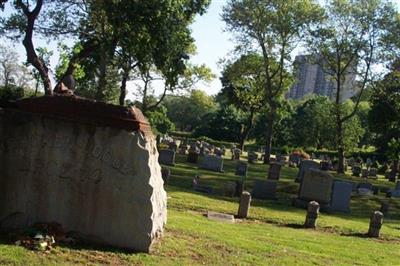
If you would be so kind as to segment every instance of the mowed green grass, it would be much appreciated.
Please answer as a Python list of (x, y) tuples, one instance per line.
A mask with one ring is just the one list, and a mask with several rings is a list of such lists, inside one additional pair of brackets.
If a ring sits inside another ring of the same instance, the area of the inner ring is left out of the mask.
[[(185, 163), (185, 156), (177, 155), (177, 163), (171, 170), (170, 182), (166, 187), (168, 194), (168, 222), (162, 240), (154, 246), (150, 254), (134, 253), (112, 248), (85, 246), (56, 246), (50, 253), (34, 252), (8, 243), (4, 239), (0, 244), (0, 265), (72, 265), (76, 264), (95, 265), (111, 264), (116, 265), (288, 265), (400, 265), (400, 201), (391, 199), (389, 213), (385, 218), (380, 240), (365, 237), (369, 224), (369, 218), (372, 212), (379, 209), (381, 200), (387, 200), (384, 194), (368, 197), (353, 196), (351, 204), (352, 213), (348, 214), (337, 213), (331, 214), (321, 213), (318, 219), (318, 226), (316, 230), (301, 228), (305, 218), (305, 210), (291, 207), (291, 198), (296, 196), (298, 184), (294, 182), (298, 169), (283, 167), (276, 200), (253, 200), (249, 218), (245, 220), (238, 220), (233, 224), (211, 221), (203, 215), (209, 210), (231, 214), (236, 214), (238, 206), (238, 198), (230, 198), (217, 195), (210, 195), (193, 192), (191, 188), (193, 176), (200, 174), (202, 184), (213, 186), (217, 192), (222, 190), (224, 183), (240, 179), (234, 175), (236, 162), (224, 159), (224, 173), (217, 173), (200, 169), (194, 164)], [(266, 178), (268, 166), (261, 164), (249, 165), (249, 175), (246, 181), (246, 189), (251, 190), (254, 180)], [(380, 186), (393, 187), (394, 184), (381, 178), (370, 182)], [(362, 182), (362, 179), (344, 175), (334, 176), (338, 178)]]

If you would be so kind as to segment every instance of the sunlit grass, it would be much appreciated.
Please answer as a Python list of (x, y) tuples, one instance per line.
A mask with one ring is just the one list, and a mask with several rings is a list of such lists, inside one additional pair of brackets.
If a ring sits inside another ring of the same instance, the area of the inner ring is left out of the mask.
[[(187, 163), (184, 156), (177, 155), (177, 165), (171, 168), (170, 184), (166, 187), (168, 194), (168, 222), (162, 241), (154, 246), (151, 254), (136, 254), (117, 249), (82, 246), (57, 247), (48, 254), (34, 252), (3, 242), (0, 246), (0, 265), (64, 265), (75, 264), (98, 265), (106, 264), (123, 265), (129, 264), (140, 265), (266, 265), (400, 265), (400, 201), (392, 200), (388, 218), (385, 217), (381, 239), (366, 238), (364, 234), (368, 231), (369, 217), (372, 211), (379, 209), (381, 200), (387, 200), (383, 194), (366, 197), (353, 195), (350, 214), (337, 213), (333, 214), (321, 213), (318, 219), (318, 226), (316, 230), (305, 229), (301, 228), (305, 218), (305, 210), (291, 207), (291, 198), (296, 196), (298, 185), (294, 180), (298, 169), (283, 167), (278, 187), (278, 200), (252, 200), (249, 219), (230, 224), (222, 223), (209, 220), (203, 215), (209, 210), (231, 214), (236, 214), (238, 206), (238, 198), (229, 198), (219, 195), (200, 194), (191, 190), (192, 178), (198, 173), (201, 177), (201, 183), (221, 189), (224, 183), (240, 179), (234, 175), (236, 162), (224, 159), (224, 173), (218, 173), (197, 169), (196, 165)], [(249, 173), (245, 183), (246, 189), (251, 190), (255, 179), (266, 179), (268, 166), (259, 163), (249, 166)], [(381, 177), (371, 182), (375, 185), (393, 187), (393, 185)], [(362, 179), (344, 175), (338, 176), (334, 174), (336, 178), (362, 182)]]

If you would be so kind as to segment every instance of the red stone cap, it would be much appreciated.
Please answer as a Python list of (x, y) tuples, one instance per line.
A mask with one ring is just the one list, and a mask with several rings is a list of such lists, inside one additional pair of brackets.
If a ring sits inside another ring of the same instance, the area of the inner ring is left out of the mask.
[(46, 114), (60, 117), (75, 121), (98, 126), (108, 126), (137, 132), (138, 131), (142, 132), (146, 136), (153, 136), (149, 122), (147, 120), (139, 109), (135, 107), (126, 107), (109, 104), (76, 96), (64, 96), (56, 95), (54, 96), (46, 96), (34, 98), (27, 98), (19, 100), (16, 103), (18, 109), (23, 111), (35, 113)]

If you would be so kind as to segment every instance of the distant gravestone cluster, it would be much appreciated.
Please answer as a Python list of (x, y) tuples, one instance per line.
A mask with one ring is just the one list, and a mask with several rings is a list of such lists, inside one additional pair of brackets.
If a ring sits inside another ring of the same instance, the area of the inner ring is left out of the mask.
[[(248, 151), (247, 156), (247, 162), (242, 161), (243, 151), (234, 146), (231, 150), (231, 160), (236, 161), (235, 173), (240, 179), (235, 181), (223, 182), (221, 191), (205, 184), (198, 174), (193, 180), (193, 189), (198, 192), (207, 193), (218, 193), (226, 197), (239, 197), (239, 202), (237, 218), (244, 219), (248, 217), (252, 199), (265, 200), (275, 200), (279, 198), (277, 193), (281, 175), (281, 170), (284, 165), (291, 167), (298, 167), (298, 172), (295, 181), (300, 184), (297, 196), (292, 202), (293, 206), (307, 209), (306, 219), (304, 224), (304, 228), (316, 228), (319, 212), (342, 212), (347, 213), (351, 212), (350, 204), (352, 195), (360, 197), (369, 197), (380, 192), (386, 193), (387, 197), (400, 197), (400, 180), (392, 190), (372, 185), (367, 179), (378, 179), (378, 169), (370, 159), (365, 165), (360, 159), (349, 158), (345, 162), (345, 172), (349, 166), (353, 176), (363, 178), (365, 182), (358, 182), (335, 180), (329, 172), (337, 169), (337, 161), (333, 161), (327, 156), (320, 156), (320, 161), (314, 159), (318, 157), (313, 154), (309, 160), (296, 153), (286, 156), (279, 154), (271, 158), (266, 179), (257, 179), (252, 183), (251, 192), (245, 191), (245, 183), (249, 186), (247, 179), (249, 165), (256, 164), (265, 158), (254, 151)], [(196, 142), (189, 145), (179, 146), (180, 155), (187, 155), (187, 161), (198, 165), (199, 169), (203, 169), (223, 173), (223, 157), (226, 153), (225, 147), (216, 147), (204, 142)], [(368, 235), (372, 237), (379, 237), (379, 231), (382, 225), (383, 218), (380, 214), (388, 214), (390, 205), (388, 202), (382, 202), (380, 212), (376, 212), (372, 215)], [(174, 165), (173, 151), (160, 151), (160, 163), (167, 165)], [(209, 219), (231, 222), (235, 220), (231, 216), (217, 213), (209, 212)], [(395, 180), (398, 173), (398, 164), (390, 168), (386, 175), (389, 180)]]

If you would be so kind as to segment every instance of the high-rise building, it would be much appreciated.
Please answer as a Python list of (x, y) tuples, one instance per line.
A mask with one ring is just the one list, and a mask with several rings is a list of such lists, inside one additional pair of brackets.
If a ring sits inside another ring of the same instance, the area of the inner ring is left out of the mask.
[[(297, 68), (297, 79), (292, 87), (286, 95), (286, 98), (297, 99), (301, 99), (305, 96), (311, 94), (323, 95), (328, 97), (334, 99), (336, 95), (335, 83), (329, 75), (325, 73), (323, 68), (320, 64), (314, 63), (312, 59), (310, 55), (298, 55), (295, 59), (295, 68)], [(355, 73), (349, 73), (346, 77), (343, 86), (343, 91), (341, 97), (341, 101), (349, 98), (353, 96), (355, 91), (354, 85), (355, 79)]]

